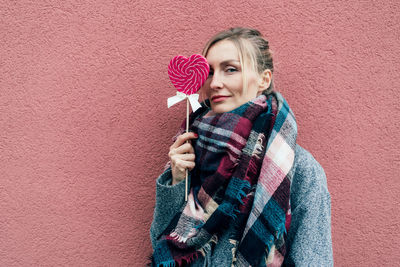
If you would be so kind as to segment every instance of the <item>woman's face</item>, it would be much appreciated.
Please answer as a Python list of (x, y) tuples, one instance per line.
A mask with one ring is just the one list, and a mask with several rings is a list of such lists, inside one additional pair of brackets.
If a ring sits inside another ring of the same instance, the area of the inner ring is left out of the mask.
[(260, 75), (249, 66), (246, 66), (247, 70), (247, 88), (246, 92), (243, 92), (243, 80), (241, 66), (239, 57), (239, 53), (233, 42), (228, 40), (224, 40), (218, 42), (211, 47), (208, 51), (206, 58), (210, 66), (210, 74), (202, 89), (205, 93), (210, 102), (213, 112), (218, 113), (228, 112), (251, 100), (261, 93), (263, 89), (259, 87)]

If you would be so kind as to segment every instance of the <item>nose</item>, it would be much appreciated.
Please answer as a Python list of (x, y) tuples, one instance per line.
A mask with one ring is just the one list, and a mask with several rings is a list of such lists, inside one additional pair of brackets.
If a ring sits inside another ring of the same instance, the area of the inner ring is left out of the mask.
[(221, 89), (223, 86), (223, 84), (221, 80), (221, 77), (218, 77), (220, 76), (214, 73), (212, 77), (211, 83), (210, 84), (210, 88), (213, 89)]

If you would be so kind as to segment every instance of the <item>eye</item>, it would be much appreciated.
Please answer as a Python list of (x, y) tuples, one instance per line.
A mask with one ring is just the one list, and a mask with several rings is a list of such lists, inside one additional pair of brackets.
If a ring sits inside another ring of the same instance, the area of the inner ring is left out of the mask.
[(213, 75), (213, 71), (214, 72), (211, 68), (208, 75), (208, 79), (209, 78)]
[(238, 71), (237, 68), (230, 66), (226, 68), (225, 71), (229, 73), (232, 73)]

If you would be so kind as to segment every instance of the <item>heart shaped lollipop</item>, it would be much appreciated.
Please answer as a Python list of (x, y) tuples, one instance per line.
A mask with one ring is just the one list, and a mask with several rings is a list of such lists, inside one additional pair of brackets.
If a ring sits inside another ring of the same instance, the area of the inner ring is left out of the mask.
[[(170, 62), (168, 68), (168, 73), (171, 81), (178, 91), (176, 96), (171, 97), (167, 99), (168, 108), (177, 103), (187, 98), (186, 121), (186, 132), (188, 132), (189, 126), (189, 101), (194, 111), (201, 107), (200, 103), (198, 101), (199, 95), (195, 93), (202, 87), (208, 76), (209, 72), (209, 65), (204, 57), (198, 54), (194, 54), (188, 58), (180, 55), (173, 58)], [(186, 169), (185, 188), (185, 201), (187, 201), (188, 193), (188, 169)]]
[(209, 65), (206, 60), (203, 56), (198, 54), (194, 54), (188, 58), (180, 55), (173, 58), (170, 62), (168, 68), (168, 73), (171, 81), (178, 91), (183, 93), (189, 95), (196, 93), (202, 86), (206, 80), (208, 76), (209, 72)]

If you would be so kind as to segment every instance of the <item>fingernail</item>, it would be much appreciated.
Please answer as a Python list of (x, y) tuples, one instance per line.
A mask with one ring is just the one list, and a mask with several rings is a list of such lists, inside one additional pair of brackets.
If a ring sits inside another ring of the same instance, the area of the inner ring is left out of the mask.
[(194, 133), (196, 134), (194, 134), (196, 138), (198, 138), (198, 134)]

